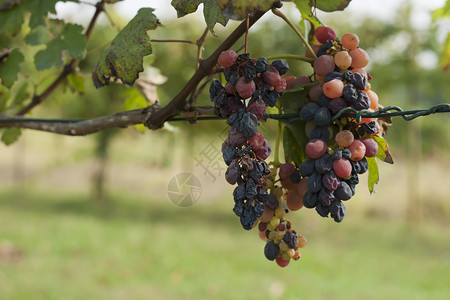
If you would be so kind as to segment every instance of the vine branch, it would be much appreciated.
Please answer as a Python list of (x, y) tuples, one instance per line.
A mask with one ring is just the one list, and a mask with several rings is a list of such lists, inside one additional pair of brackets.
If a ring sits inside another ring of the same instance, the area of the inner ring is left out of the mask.
[[(146, 122), (162, 109), (158, 103), (144, 108), (133, 110), (120, 112), (113, 114), (86, 120), (46, 119), (28, 118), (17, 116), (0, 115), (0, 128), (23, 128), (50, 132), (58, 134), (76, 136), (91, 134), (105, 129), (116, 128), (126, 128), (124, 127), (140, 124), (146, 124)], [(400, 107), (394, 106), (386, 107), (378, 111), (372, 112), (365, 110), (356, 112), (356, 117), (365, 118), (378, 118), (390, 116), (402, 116), (407, 122), (421, 116), (425, 116), (437, 113), (450, 113), (450, 104), (439, 104), (428, 109), (403, 111)], [(219, 120), (226, 119), (214, 115), (214, 107), (210, 106), (199, 106), (192, 107), (192, 111), (187, 112), (183, 112), (178, 116), (170, 118), (168, 121), (187, 121), (194, 123), (198, 120)], [(278, 126), (279, 134), (277, 138), (277, 145), (279, 144), (278, 137), (281, 138), (282, 128), (281, 122), (290, 123), (297, 121), (301, 121), (299, 115), (294, 113), (283, 114), (265, 114), (263, 119), (272, 119), (281, 121)], [(341, 110), (336, 116), (341, 117), (350, 117), (355, 118), (354, 109), (348, 107)]]

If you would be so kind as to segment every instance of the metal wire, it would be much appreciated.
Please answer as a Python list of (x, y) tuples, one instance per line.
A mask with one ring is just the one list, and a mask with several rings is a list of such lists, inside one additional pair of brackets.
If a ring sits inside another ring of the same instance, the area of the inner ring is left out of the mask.
[[(335, 115), (332, 117), (331, 122), (341, 117), (348, 117), (355, 118), (358, 123), (361, 122), (361, 118), (375, 118), (400, 116), (407, 121), (410, 121), (418, 117), (439, 113), (443, 113), (450, 112), (450, 104), (439, 104), (428, 109), (416, 110), (409, 110), (405, 111), (397, 106), (388, 106), (378, 111), (372, 112), (368, 110), (362, 110), (358, 111), (354, 108), (348, 107), (341, 110)], [(0, 123), (13, 122), (41, 122), (56, 123), (54, 122), (63, 123), (78, 123), (86, 120), (55, 119), (24, 118), (0, 118)], [(301, 120), (298, 114), (292, 113), (286, 114), (265, 114), (264, 119), (272, 119), (288, 123), (290, 123)], [(214, 116), (199, 116), (194, 120), (222, 120), (227, 118), (225, 118)], [(185, 117), (175, 117), (167, 121), (185, 121), (189, 119)]]

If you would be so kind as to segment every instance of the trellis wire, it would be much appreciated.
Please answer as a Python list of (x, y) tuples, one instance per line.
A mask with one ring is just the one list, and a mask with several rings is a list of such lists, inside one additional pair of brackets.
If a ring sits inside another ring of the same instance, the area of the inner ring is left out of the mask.
[[(356, 109), (349, 107), (344, 108), (331, 118), (331, 122), (341, 117), (348, 117), (355, 118), (358, 123), (361, 122), (361, 118), (377, 118), (398, 116), (402, 116), (407, 122), (421, 116), (426, 116), (432, 114), (450, 112), (450, 104), (440, 104), (427, 109), (403, 111), (399, 106), (389, 106), (374, 112), (367, 110), (363, 110), (357, 111)], [(63, 123), (75, 123), (84, 121), (86, 120), (55, 119), (24, 118), (0, 118), (0, 123), (9, 122), (47, 122), (52, 123), (56, 122)], [(288, 123), (292, 123), (296, 121), (301, 121), (299, 115), (294, 113), (288, 113), (284, 114), (265, 114), (264, 119), (272, 119)], [(199, 116), (193, 119), (196, 120), (211, 120), (226, 119), (221, 117), (211, 116)], [(181, 117), (175, 117), (167, 121), (184, 121), (191, 118)]]
[[(341, 109), (337, 114), (332, 117), (331, 122), (341, 117), (348, 117), (355, 118), (357, 123), (361, 122), (361, 118), (377, 118), (397, 116), (401, 116), (407, 121), (412, 120), (420, 116), (426, 116), (431, 114), (440, 113), (450, 112), (450, 104), (439, 104), (428, 109), (416, 110), (411, 110), (403, 111), (400, 107), (396, 106), (389, 106), (382, 109), (374, 112), (367, 110), (362, 110), (358, 111), (354, 108), (348, 107)], [(292, 113), (288, 114), (266, 114), (265, 118), (275, 119), (286, 123), (290, 123), (301, 120), (298, 114)]]

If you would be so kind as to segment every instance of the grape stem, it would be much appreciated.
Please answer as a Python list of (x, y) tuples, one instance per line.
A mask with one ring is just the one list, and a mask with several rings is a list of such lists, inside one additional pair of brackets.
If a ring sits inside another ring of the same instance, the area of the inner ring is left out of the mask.
[(273, 14), (281, 18), (291, 27), (301, 40), (307, 48), (312, 55), (313, 55), (314, 59), (317, 59), (317, 57), (315, 53), (311, 47), (308, 42), (305, 38), (290, 20), (279, 10), (275, 8), (273, 9), (272, 10)]
[(305, 56), (296, 55), (292, 54), (279, 54), (281, 55), (267, 56), (266, 55), (266, 59), (270, 61), (270, 60), (281, 59), (290, 59), (299, 60), (312, 63), (314, 60), (313, 58), (309, 58)]

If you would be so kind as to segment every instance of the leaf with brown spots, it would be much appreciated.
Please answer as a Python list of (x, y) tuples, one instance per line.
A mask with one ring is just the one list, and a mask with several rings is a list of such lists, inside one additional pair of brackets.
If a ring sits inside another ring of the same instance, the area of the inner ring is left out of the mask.
[(109, 84), (110, 80), (116, 80), (120, 79), (124, 84), (132, 85), (139, 76), (139, 73), (143, 71), (143, 57), (152, 54), (152, 49), (149, 36), (147, 35), (147, 31), (156, 29), (161, 24), (159, 20), (153, 13), (154, 9), (150, 8), (141, 8), (136, 15), (121, 31), (113, 40), (110, 47), (103, 52), (92, 75), (94, 84), (98, 88)]

